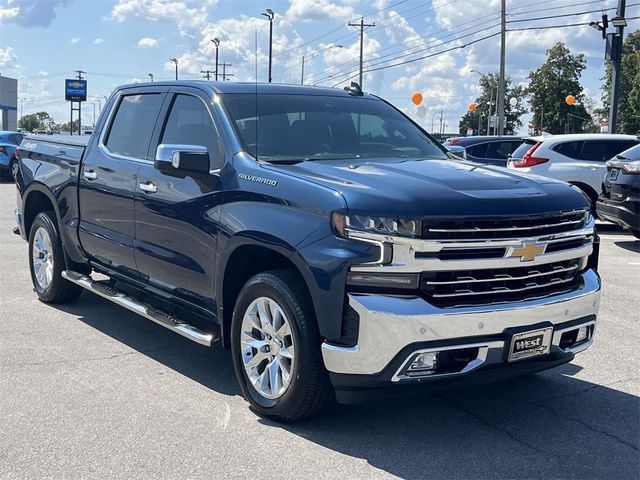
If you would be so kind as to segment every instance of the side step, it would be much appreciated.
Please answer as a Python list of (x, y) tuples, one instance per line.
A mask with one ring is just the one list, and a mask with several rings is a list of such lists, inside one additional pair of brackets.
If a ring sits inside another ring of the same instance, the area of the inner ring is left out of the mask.
[(220, 338), (217, 334), (203, 331), (188, 323), (149, 305), (141, 302), (131, 297), (100, 282), (95, 281), (90, 277), (71, 270), (62, 271), (62, 277), (108, 300), (191, 340), (202, 345), (210, 346)]

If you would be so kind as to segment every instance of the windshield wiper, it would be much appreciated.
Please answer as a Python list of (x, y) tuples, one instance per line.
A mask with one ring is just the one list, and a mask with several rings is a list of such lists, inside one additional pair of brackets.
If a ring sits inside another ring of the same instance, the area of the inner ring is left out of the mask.
[(357, 159), (362, 158), (360, 154), (353, 153), (337, 154), (326, 152), (328, 153), (320, 153), (305, 157), (303, 161), (327, 160), (338, 160)]

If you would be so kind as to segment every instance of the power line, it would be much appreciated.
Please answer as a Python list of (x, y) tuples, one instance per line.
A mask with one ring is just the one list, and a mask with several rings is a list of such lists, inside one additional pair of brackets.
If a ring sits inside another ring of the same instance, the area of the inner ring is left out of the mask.
[[(591, 22), (583, 22), (579, 23), (575, 23), (559, 25), (554, 25), (534, 27), (519, 28), (511, 29), (506, 30), (509, 32), (519, 31), (538, 30), (551, 29), (568, 27), (572, 27), (589, 25)], [(627, 21), (631, 20), (640, 19), (640, 15), (635, 17), (624, 17)]]
[(563, 5), (555, 5), (552, 7), (548, 7), (537, 9), (529, 10), (521, 12), (511, 13), (515, 10), (517, 10), (529, 7), (535, 5), (542, 5), (550, 3), (556, 3), (556, 0), (550, 0), (542, 2), (537, 2), (534, 4), (528, 5), (524, 5), (517, 7), (512, 7), (507, 15), (512, 16), (521, 15), (543, 11), (564, 9), (576, 6), (580, 6), (580, 7), (591, 4), (600, 3), (604, 3), (604, 0), (594, 0), (587, 2), (582, 2)]
[[(610, 8), (600, 9), (587, 11), (568, 13), (566, 14), (552, 15), (541, 17), (537, 17), (524, 19), (512, 20), (507, 21), (507, 23), (518, 23), (525, 22), (542, 20), (560, 18), (587, 14), (598, 13), (606, 11), (615, 10), (617, 7), (612, 7)], [(629, 7), (640, 5), (640, 3), (632, 4), (626, 6)]]

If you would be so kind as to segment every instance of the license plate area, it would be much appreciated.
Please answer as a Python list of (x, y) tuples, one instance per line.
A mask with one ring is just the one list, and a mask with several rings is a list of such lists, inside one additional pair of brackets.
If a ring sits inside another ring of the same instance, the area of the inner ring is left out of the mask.
[(609, 179), (610, 181), (614, 181), (617, 179), (619, 172), (619, 170), (617, 169), (612, 169), (610, 173)]
[(549, 354), (550, 350), (553, 333), (553, 328), (549, 327), (515, 334), (512, 337), (507, 361), (512, 362), (530, 358)]

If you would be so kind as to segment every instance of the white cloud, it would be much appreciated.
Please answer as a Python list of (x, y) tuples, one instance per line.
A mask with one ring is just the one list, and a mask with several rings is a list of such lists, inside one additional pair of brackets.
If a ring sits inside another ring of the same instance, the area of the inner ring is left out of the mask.
[(78, 37), (73, 37), (70, 41), (72, 44), (76, 44), (80, 42), (80, 38)]
[(56, 16), (55, 9), (59, 6), (65, 6), (74, 0), (7, 0), (7, 4), (8, 8), (0, 7), (0, 24), (5, 23), (13, 23), (25, 27), (48, 27)]
[(185, 36), (194, 36), (205, 26), (207, 18), (207, 9), (213, 7), (218, 2), (210, 0), (204, 2), (187, 0), (182, 1), (170, 0), (118, 0), (112, 10), (111, 17), (120, 23), (133, 18), (142, 18), (150, 21), (169, 22), (177, 25), (181, 34)]
[(14, 53), (13, 49), (14, 48), (10, 47), (3, 48), (5, 49), (0, 48), (0, 67), (2, 67), (9, 66), (17, 57)]
[(153, 48), (158, 46), (159, 44), (158, 40), (155, 39), (150, 37), (144, 37), (139, 40), (137, 44), (138, 48)]
[(100, 38), (96, 38), (93, 43), (97, 45), (98, 44), (102, 44), (104, 41), (104, 39), (99, 37)]
[(286, 12), (286, 16), (288, 20), (295, 21), (299, 20), (308, 21), (326, 19), (336, 20), (346, 22), (355, 15), (352, 7), (348, 5), (341, 5), (340, 2), (331, 2), (327, 0), (291, 0), (289, 8)]
[(38, 74), (40, 77), (44, 78), (48, 77), (49, 73), (46, 71), (39, 71)]

